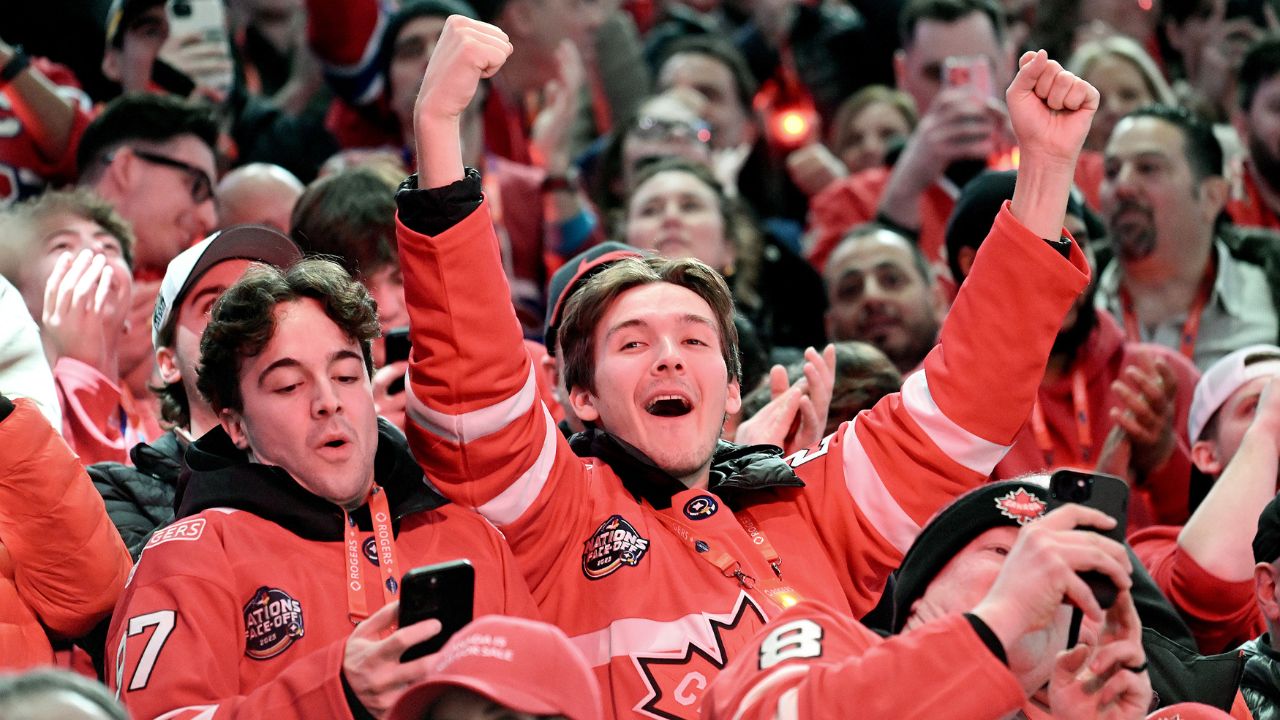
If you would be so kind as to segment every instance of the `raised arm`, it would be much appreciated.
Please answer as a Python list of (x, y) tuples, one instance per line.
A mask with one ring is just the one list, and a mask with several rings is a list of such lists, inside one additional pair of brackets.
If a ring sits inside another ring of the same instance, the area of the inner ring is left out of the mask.
[[(528, 568), (578, 542), (574, 522), (586, 522), (590, 508), (572, 499), (583, 495), (563, 483), (585, 482), (584, 469), (559, 432), (539, 397), (536, 378), (511, 301), (497, 240), (477, 173), (464, 171), (460, 146), (459, 117), (472, 99), (479, 81), (497, 71), (512, 50), (504, 32), (494, 26), (457, 16), (449, 18), (425, 73), (414, 114), (420, 190), (410, 180), (398, 195), (398, 242), (410, 319), (412, 351), (409, 363), (406, 432), (415, 455), (440, 490), (460, 505), (475, 509), (503, 530), (517, 556), (536, 554)], [(529, 577), (531, 586), (547, 579)]]
[[(942, 328), (938, 344), (925, 359), (924, 370), (907, 378), (900, 394), (888, 396), (813, 451), (792, 456), (791, 463), (808, 484), (816, 515), (830, 526), (824, 534), (837, 561), (851, 568), (847, 593), (856, 610), (874, 604), (886, 575), (894, 569), (924, 524), (937, 510), (965, 491), (985, 482), (1028, 418), (1053, 344), (1068, 310), (1088, 281), (1088, 263), (1074, 243), (1059, 240), (1075, 161), (1097, 104), (1097, 92), (1041, 53), (1027, 54), (1008, 92), (1009, 108), (1022, 150), (1022, 163), (1013, 201), (1001, 210)], [(825, 460), (812, 466), (807, 462), (825, 452)]]

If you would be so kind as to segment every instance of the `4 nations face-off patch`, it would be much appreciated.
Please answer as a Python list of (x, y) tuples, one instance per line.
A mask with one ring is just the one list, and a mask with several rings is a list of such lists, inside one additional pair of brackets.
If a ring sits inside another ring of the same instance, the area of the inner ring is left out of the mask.
[(263, 587), (258, 589), (243, 609), (246, 638), (246, 655), (252, 659), (263, 660), (278, 656), (304, 635), (304, 622), (301, 604), (282, 589)]
[(589, 579), (596, 580), (606, 577), (624, 566), (637, 566), (646, 553), (651, 541), (640, 536), (637, 530), (627, 521), (619, 515), (612, 515), (600, 526), (584, 544), (582, 566), (584, 575)]

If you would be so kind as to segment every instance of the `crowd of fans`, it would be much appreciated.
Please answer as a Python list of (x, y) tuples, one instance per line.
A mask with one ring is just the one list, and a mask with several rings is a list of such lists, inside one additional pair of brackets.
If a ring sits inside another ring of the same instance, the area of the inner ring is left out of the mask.
[[(1280, 300), (1280, 8), (1270, 0), (684, 0), (57, 0), (25, 6), (0, 28), (0, 718), (570, 718), (944, 718), (960, 720), (1280, 719)], [(1051, 476), (1064, 467), (1121, 479), (1128, 503), (1111, 509), (1059, 501)], [(431, 620), (401, 621), (423, 591), (409, 570), (460, 560), (469, 562), (466, 585), (428, 596)]]

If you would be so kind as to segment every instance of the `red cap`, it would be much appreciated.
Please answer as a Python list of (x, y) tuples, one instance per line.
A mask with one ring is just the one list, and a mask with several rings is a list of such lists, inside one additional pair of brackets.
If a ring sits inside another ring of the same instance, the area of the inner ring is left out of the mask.
[(1216, 708), (1198, 703), (1179, 703), (1158, 710), (1147, 716), (1146, 720), (1231, 720), (1232, 716), (1225, 712)]
[(507, 708), (535, 715), (560, 715), (572, 720), (602, 720), (602, 704), (597, 678), (581, 654), (559, 628), (545, 623), (514, 617), (491, 615), (476, 619), (452, 637), (435, 657), (426, 681), (410, 688), (394, 705), (386, 720), (420, 720), (439, 696), (452, 687), (465, 688)]

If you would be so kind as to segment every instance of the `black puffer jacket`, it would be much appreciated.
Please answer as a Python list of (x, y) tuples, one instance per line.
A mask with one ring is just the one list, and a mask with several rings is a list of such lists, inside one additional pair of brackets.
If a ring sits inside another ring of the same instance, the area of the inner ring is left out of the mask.
[(1268, 633), (1245, 644), (1240, 649), (1245, 655), (1245, 665), (1240, 690), (1255, 720), (1280, 720), (1280, 653), (1272, 648)]
[(152, 445), (138, 444), (129, 451), (134, 467), (116, 463), (97, 463), (87, 468), (95, 486), (103, 498), (109, 516), (117, 528), (131, 554), (136, 562), (146, 540), (155, 529), (168, 524), (174, 519), (174, 500), (176, 486), (183, 467), (183, 456), (187, 443), (170, 430), (155, 441)]

